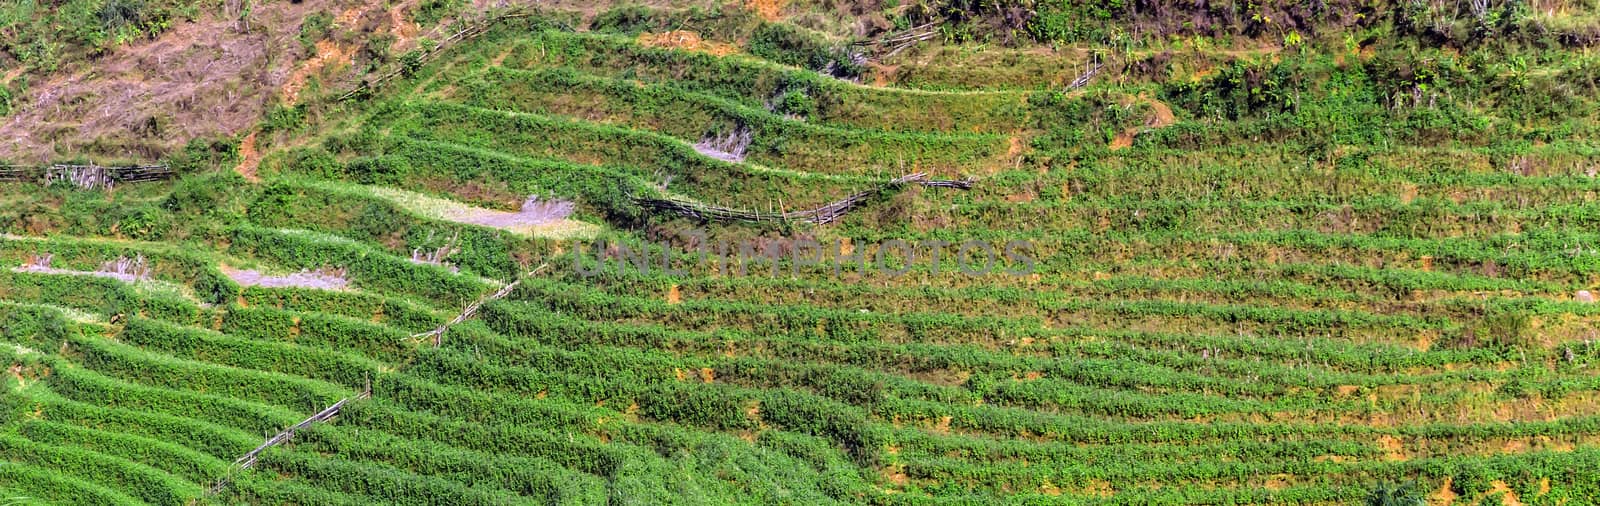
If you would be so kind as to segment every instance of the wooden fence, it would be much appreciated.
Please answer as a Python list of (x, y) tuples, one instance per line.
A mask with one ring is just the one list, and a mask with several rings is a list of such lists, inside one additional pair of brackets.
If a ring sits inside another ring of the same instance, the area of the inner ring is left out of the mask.
[(176, 176), (176, 172), (166, 165), (101, 166), (97, 165), (53, 164), (44, 166), (0, 165), (0, 182), (35, 182), (46, 185), (58, 182), (65, 182), (84, 189), (109, 188), (123, 183), (153, 181), (169, 179)]
[(344, 398), (314, 414), (302, 421), (266, 439), (265, 442), (237, 459), (230, 466), (229, 474), (221, 478), (206, 491), (207, 495), (217, 495), (231, 483), (233, 474), (252, 468), (257, 462), (259, 455), (267, 449), (288, 442), (298, 431), (305, 430), (318, 422), (326, 422), (339, 415), (344, 406), (353, 400), (357, 400), (370, 398), (371, 392), (370, 378), (366, 388), (353, 398)]
[(408, 62), (404, 56), (392, 70), (371, 80), (364, 80), (354, 88), (340, 95), (337, 101), (346, 101), (368, 95), (388, 82), (413, 70), (410, 66), (423, 64), (429, 62), (448, 49), (485, 33), (497, 23), (504, 20), (530, 17), (536, 15), (520, 5), (508, 11), (492, 15), (480, 20), (463, 20), (464, 27), (439, 41), (434, 47), (418, 54), (415, 60)]

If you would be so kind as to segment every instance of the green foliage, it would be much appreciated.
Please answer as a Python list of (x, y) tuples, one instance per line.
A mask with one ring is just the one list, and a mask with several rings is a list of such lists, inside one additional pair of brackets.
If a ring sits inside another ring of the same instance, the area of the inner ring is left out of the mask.
[(803, 91), (795, 90), (785, 92), (777, 99), (775, 112), (780, 114), (796, 116), (802, 118), (808, 117), (816, 112), (816, 102), (808, 95)]
[(458, 12), (464, 3), (462, 0), (422, 0), (417, 8), (414, 20), (419, 26), (430, 27), (438, 24), (445, 18)]
[(228, 167), (237, 162), (238, 154), (238, 144), (230, 140), (195, 138), (187, 142), (182, 150), (172, 154), (167, 158), (166, 163), (180, 174), (193, 174), (215, 170)]
[(266, 113), (262, 126), (262, 132), (292, 132), (298, 130), (305, 125), (305, 109), (302, 103), (294, 106), (287, 106), (283, 104), (274, 104)]
[(599, 13), (591, 23), (591, 28), (597, 31), (618, 33), (631, 35), (655, 29), (656, 25), (656, 11), (639, 5), (621, 5)]
[(477, 297), (482, 288), (479, 282), (453, 275), (438, 267), (413, 264), (395, 256), (382, 253), (369, 246), (326, 240), (311, 234), (291, 233), (242, 224), (230, 230), (230, 252), (236, 251), (276, 262), (292, 269), (316, 269), (331, 266), (347, 267), (352, 282), (358, 286), (367, 286), (373, 289), (415, 296), (447, 306), (462, 305)]
[(332, 31), (334, 19), (332, 13), (320, 11), (306, 15), (300, 27), (298, 38), (303, 50), (308, 54), (315, 54), (315, 43), (328, 37)]
[(397, 39), (393, 34), (379, 34), (367, 38), (362, 44), (360, 57), (368, 62), (368, 72), (376, 72), (382, 70), (383, 66), (387, 65), (395, 58), (392, 54), (392, 47)]
[(775, 62), (795, 66), (841, 78), (854, 78), (860, 76), (865, 69), (852, 58), (847, 49), (828, 42), (819, 36), (790, 25), (778, 23), (764, 23), (754, 30), (747, 45), (747, 50), (754, 54)]
[(285, 154), (283, 163), (285, 170), (328, 178), (336, 178), (344, 173), (345, 167), (329, 152), (319, 147), (299, 147), (288, 150)]
[(1235, 120), (1251, 117), (1287, 113), (1295, 108), (1295, 99), (1302, 90), (1298, 70), (1292, 63), (1263, 66), (1235, 63), (1203, 81), (1196, 83), (1182, 82), (1166, 90), (1167, 99), (1199, 116)]
[(1423, 492), (1419, 490), (1415, 482), (1407, 482), (1402, 484), (1381, 483), (1375, 486), (1365, 498), (1365, 504), (1369, 506), (1418, 506), (1426, 504)]
[(345, 174), (352, 179), (363, 184), (394, 184), (400, 181), (411, 170), (409, 164), (405, 159), (396, 157), (378, 157), (374, 158), (358, 158), (345, 165)]
[(421, 49), (413, 49), (403, 53), (400, 57), (400, 62), (402, 75), (411, 76), (421, 69), (424, 62), (424, 58), (425, 52)]
[(166, 215), (155, 206), (146, 205), (132, 208), (124, 208), (113, 218), (115, 227), (118, 232), (136, 240), (147, 240), (165, 236), (172, 226)]
[[(783, 91), (774, 98), (773, 113), (717, 98), (665, 86), (641, 86), (564, 71), (531, 72), (503, 70), (487, 74), (483, 81), (470, 83), (469, 104), (494, 109), (519, 108), (540, 104), (561, 104), (565, 97), (584, 97), (570, 102), (580, 104), (584, 111), (603, 110), (611, 117), (634, 124), (648, 124), (687, 143), (709, 135), (721, 135), (742, 125), (750, 130), (752, 139), (746, 158), (762, 163), (819, 173), (864, 173), (898, 169), (908, 164), (935, 164), (975, 173), (993, 161), (982, 154), (997, 155), (1004, 147), (999, 137), (975, 135), (937, 135), (864, 131), (801, 123), (784, 116), (797, 114), (814, 115), (818, 105), (803, 85)], [(545, 121), (565, 133), (579, 134), (595, 130), (559, 121)], [(702, 179), (707, 177), (687, 170), (677, 177)], [(548, 105), (552, 113), (570, 112), (561, 105)], [(663, 163), (637, 159), (638, 166)], [(698, 166), (704, 162), (685, 160)]]
[(1466, 342), (1492, 348), (1508, 348), (1523, 347), (1530, 344), (1527, 340), (1527, 333), (1529, 329), (1530, 319), (1528, 315), (1519, 312), (1492, 315), (1484, 318), (1467, 331)]
[(225, 222), (232, 221), (242, 214), (242, 208), (236, 198), (236, 190), (245, 184), (243, 177), (231, 171), (206, 176), (183, 178), (174, 187), (172, 191), (161, 204), (162, 208), (175, 214), (205, 217)]
[(0, 37), (0, 48), (22, 63), (48, 72), (57, 69), (64, 59), (71, 60), (81, 56), (102, 54), (119, 45), (159, 35), (176, 22), (191, 18), (196, 14), (190, 5), (179, 2), (132, 0), (72, 0), (64, 2), (41, 3), (33, 0), (25, 0), (0, 6), (0, 24), (10, 27)]
[(3, 315), (7, 324), (0, 332), (0, 336), (8, 342), (21, 343), (42, 348), (60, 347), (71, 331), (69, 324), (60, 312), (38, 307), (5, 304), (0, 306), (0, 315)]

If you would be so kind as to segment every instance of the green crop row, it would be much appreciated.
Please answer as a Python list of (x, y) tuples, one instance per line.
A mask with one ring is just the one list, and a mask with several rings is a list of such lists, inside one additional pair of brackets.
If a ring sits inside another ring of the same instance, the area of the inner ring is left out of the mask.
[(68, 399), (100, 406), (194, 418), (233, 427), (248, 432), (260, 432), (295, 422), (293, 412), (229, 397), (148, 386), (122, 381), (93, 372), (71, 367), (58, 367), (46, 381), (54, 393)]
[[(839, 199), (851, 188), (820, 175), (772, 169), (763, 170), (753, 165), (731, 163), (700, 154), (686, 141), (654, 133), (562, 119), (528, 113), (508, 112), (437, 102), (409, 106), (418, 117), (396, 133), (425, 141), (454, 143), (491, 149), (520, 156), (649, 168), (655, 178), (672, 177), (670, 188), (702, 188), (730, 196), (728, 190), (738, 187), (740, 200), (747, 202), (760, 198), (775, 200), (786, 195), (799, 204), (805, 199), (820, 201)], [(805, 186), (792, 185), (797, 181), (809, 183)]]
[(273, 405), (297, 411), (314, 412), (348, 395), (351, 390), (324, 382), (281, 373), (257, 371), (179, 359), (96, 338), (69, 340), (74, 360), (84, 366), (111, 377), (148, 385), (158, 385), (171, 389), (211, 394)]
[(726, 135), (742, 126), (750, 129), (752, 135), (748, 155), (752, 161), (788, 169), (825, 174), (879, 174), (923, 170), (941, 174), (986, 172), (1006, 149), (1004, 138), (996, 136), (949, 136), (920, 133), (890, 133), (844, 129), (792, 120), (763, 109), (755, 109), (715, 96), (685, 91), (663, 84), (634, 85), (622, 81), (585, 75), (566, 69), (527, 71), (492, 67), (479, 81), (471, 81), (461, 93), (469, 105), (494, 109), (547, 113), (655, 131), (692, 142), (711, 135)]
[(259, 444), (262, 440), (258, 436), (211, 422), (157, 412), (145, 412), (132, 409), (109, 407), (70, 400), (51, 393), (30, 393), (24, 396), (7, 396), (4, 400), (17, 411), (42, 412), (44, 420), (80, 427), (130, 434), (137, 434), (180, 445), (212, 457), (231, 461)]
[(342, 292), (292, 287), (272, 288), (248, 287), (240, 294), (241, 306), (230, 309), (229, 314), (258, 306), (303, 314), (318, 313), (323, 315), (357, 319), (369, 319), (381, 325), (409, 331), (435, 328), (446, 320), (439, 316), (437, 310), (405, 300), (373, 294), (352, 292)]
[(335, 241), (309, 234), (289, 232), (248, 225), (241, 225), (230, 229), (229, 251), (267, 260), (294, 269), (318, 269), (326, 267), (341, 267), (347, 269), (350, 280), (355, 287), (393, 294), (405, 294), (445, 306), (463, 306), (484, 291), (483, 283), (451, 273), (437, 266), (415, 264), (386, 252), (359, 243)]
[[(696, 367), (714, 368), (719, 381), (759, 388), (805, 388), (855, 404), (871, 405), (892, 396), (958, 404), (977, 400), (1047, 409), (1071, 408), (1081, 412), (1123, 417), (1191, 416), (1240, 412), (1278, 415), (1295, 412), (1366, 413), (1365, 402), (1332, 400), (1330, 391), (1343, 385), (1421, 385), (1417, 399), (1371, 406), (1377, 413), (1398, 408), (1436, 410), (1461, 405), (1460, 381), (1504, 383), (1510, 375), (1485, 370), (1423, 375), (1362, 375), (1297, 370), (1289, 367), (1263, 366), (1257, 361), (1197, 357), (1191, 354), (1140, 352), (1133, 345), (1120, 348), (1134, 350), (1120, 355), (1114, 346), (1104, 353), (1109, 358), (1068, 361), (998, 357), (968, 350), (969, 358), (938, 348), (917, 348), (933, 352), (899, 360), (931, 363), (929, 365), (901, 365), (868, 356), (854, 357), (832, 344), (779, 353), (770, 340), (736, 339), (730, 334), (707, 336), (656, 329), (564, 322), (558, 316), (530, 331), (539, 316), (493, 309), (494, 321), (511, 322), (512, 335), (538, 336), (541, 341), (605, 355), (594, 344), (665, 348), (679, 354), (700, 348), (696, 357), (672, 368), (691, 371)], [(509, 350), (514, 346), (482, 335), (470, 337), (472, 350), (489, 349), (490, 361), (557, 371), (571, 366), (539, 356)], [(1541, 375), (1528, 376), (1519, 370), (1515, 380), (1526, 391), (1539, 391), (1553, 400), (1573, 391), (1589, 391), (1595, 386)], [(938, 387), (875, 372), (886, 367), (900, 374), (973, 372), (961, 391)], [(858, 363), (871, 371), (847, 366), (790, 365), (802, 355), (812, 361)], [(628, 389), (600, 387), (574, 392), (585, 399), (606, 392), (624, 394)], [(667, 378), (665, 368), (626, 362), (628, 368), (650, 372), (649, 376)], [(1044, 377), (1017, 384), (1016, 376), (1036, 371)], [(1055, 357), (1081, 351), (1073, 348), (1055, 347)], [(541, 379), (536, 383), (550, 392), (556, 379)], [(1266, 399), (1262, 401), (1229, 400), (1215, 395)], [(1150, 364), (1128, 359), (1127, 354), (1154, 361)], [(720, 357), (739, 349), (741, 358)]]
[(319, 427), (297, 434), (297, 448), (336, 454), (347, 460), (383, 462), (408, 472), (444, 478), (463, 483), (489, 483), (545, 504), (604, 503), (605, 484), (599, 477), (572, 471), (546, 458), (509, 456), (460, 449), (432, 441), (402, 438), (374, 430), (349, 430), (342, 426)]
[(139, 499), (96, 483), (88, 482), (69, 476), (63, 476), (60, 471), (52, 467), (7, 461), (0, 465), (0, 484), (9, 489), (20, 491), (28, 499), (75, 504), (140, 504)]
[(160, 470), (147, 465), (76, 448), (48, 445), (10, 434), (0, 434), (0, 459), (47, 468), (83, 483), (97, 484), (135, 495), (140, 502), (164, 505), (183, 505), (200, 495), (200, 486), (180, 480)]
[[(376, 375), (385, 366), (372, 359), (350, 353), (343, 348), (302, 345), (289, 336), (277, 336), (273, 339), (243, 337), (169, 325), (151, 320), (135, 318), (129, 321), (117, 338), (121, 342), (177, 358), (255, 370), (288, 374), (300, 377), (331, 382), (353, 389), (363, 389), (366, 380)], [(324, 332), (307, 332), (313, 339)], [(315, 323), (307, 322), (304, 327), (315, 328)]]
[(314, 312), (301, 313), (267, 308), (234, 307), (223, 317), (221, 331), (252, 341), (271, 343), (292, 343), (304, 348), (323, 350), (345, 356), (353, 354), (364, 358), (353, 363), (370, 364), (374, 361), (392, 364), (403, 362), (411, 353), (415, 342), (407, 331), (366, 321)]
[(474, 504), (512, 504), (518, 502), (508, 491), (466, 486), (446, 479), (410, 473), (384, 465), (355, 462), (287, 451), (272, 451), (261, 454), (259, 461), (260, 471), (270, 471), (279, 475), (318, 483), (318, 491), (330, 491), (389, 504), (438, 504), (452, 502), (464, 502)]
[(155, 467), (191, 483), (203, 484), (226, 472), (228, 462), (173, 443), (143, 435), (108, 431), (43, 420), (31, 420), (22, 423), (18, 428), (18, 434), (43, 444), (61, 447), (74, 447)]
[(628, 39), (607, 35), (543, 31), (513, 45), (503, 65), (513, 68), (570, 67), (598, 75), (672, 82), (685, 88), (745, 103), (752, 107), (763, 107), (768, 99), (790, 92), (801, 92), (814, 102), (814, 112), (806, 119), (822, 124), (891, 131), (952, 132), (1009, 132), (1016, 128), (1018, 118), (1023, 116), (1025, 93), (1011, 92), (981, 93), (945, 93), (865, 87), (747, 57), (717, 57), (708, 54), (643, 47)]

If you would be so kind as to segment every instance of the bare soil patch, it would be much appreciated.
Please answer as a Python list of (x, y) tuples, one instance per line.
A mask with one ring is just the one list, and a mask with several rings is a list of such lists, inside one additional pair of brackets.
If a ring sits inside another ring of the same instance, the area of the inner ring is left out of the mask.
[(764, 19), (768, 21), (777, 21), (781, 19), (781, 12), (784, 4), (783, 0), (747, 0), (746, 7), (755, 12)]
[(734, 45), (729, 43), (704, 40), (698, 33), (686, 30), (677, 30), (658, 33), (645, 32), (640, 34), (636, 42), (643, 46), (703, 52), (718, 56), (724, 56), (736, 53), (739, 49)]
[(1131, 147), (1135, 136), (1148, 129), (1157, 129), (1172, 125), (1176, 122), (1175, 116), (1170, 107), (1166, 104), (1145, 94), (1141, 94), (1128, 101), (1132, 103), (1143, 102), (1149, 106), (1151, 111), (1143, 125), (1127, 128), (1118, 133), (1110, 143), (1109, 149), (1114, 151)]
[(253, 131), (241, 141), (239, 152), (241, 159), (235, 170), (248, 181), (253, 182), (258, 182), (259, 178), (256, 173), (261, 157), (256, 145), (257, 132)]
[(572, 203), (556, 200), (542, 201), (530, 198), (524, 202), (521, 211), (513, 212), (482, 208), (451, 200), (437, 198), (393, 188), (376, 187), (371, 190), (377, 195), (419, 214), (431, 218), (496, 228), (531, 237), (561, 238), (593, 237), (599, 230), (598, 226), (568, 218), (572, 210)]
[(328, 290), (345, 290), (349, 285), (344, 268), (325, 268), (314, 270), (305, 270), (287, 275), (277, 276), (267, 275), (255, 270), (245, 270), (235, 269), (224, 265), (220, 268), (223, 274), (242, 286), (258, 286), (267, 288), (282, 287), (295, 287)]
[(293, 72), (284, 83), (280, 89), (284, 104), (291, 106), (299, 102), (301, 92), (306, 86), (310, 77), (316, 75), (329, 65), (349, 64), (353, 53), (353, 49), (328, 40), (315, 42), (316, 54)]

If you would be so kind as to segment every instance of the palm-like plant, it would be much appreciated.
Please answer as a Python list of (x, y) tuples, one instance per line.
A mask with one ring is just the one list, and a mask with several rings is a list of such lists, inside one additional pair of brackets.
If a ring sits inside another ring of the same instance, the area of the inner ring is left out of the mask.
[(1399, 484), (1387, 483), (1379, 483), (1366, 497), (1365, 504), (1369, 506), (1424, 506), (1426, 502), (1423, 494), (1417, 487), (1414, 480)]

